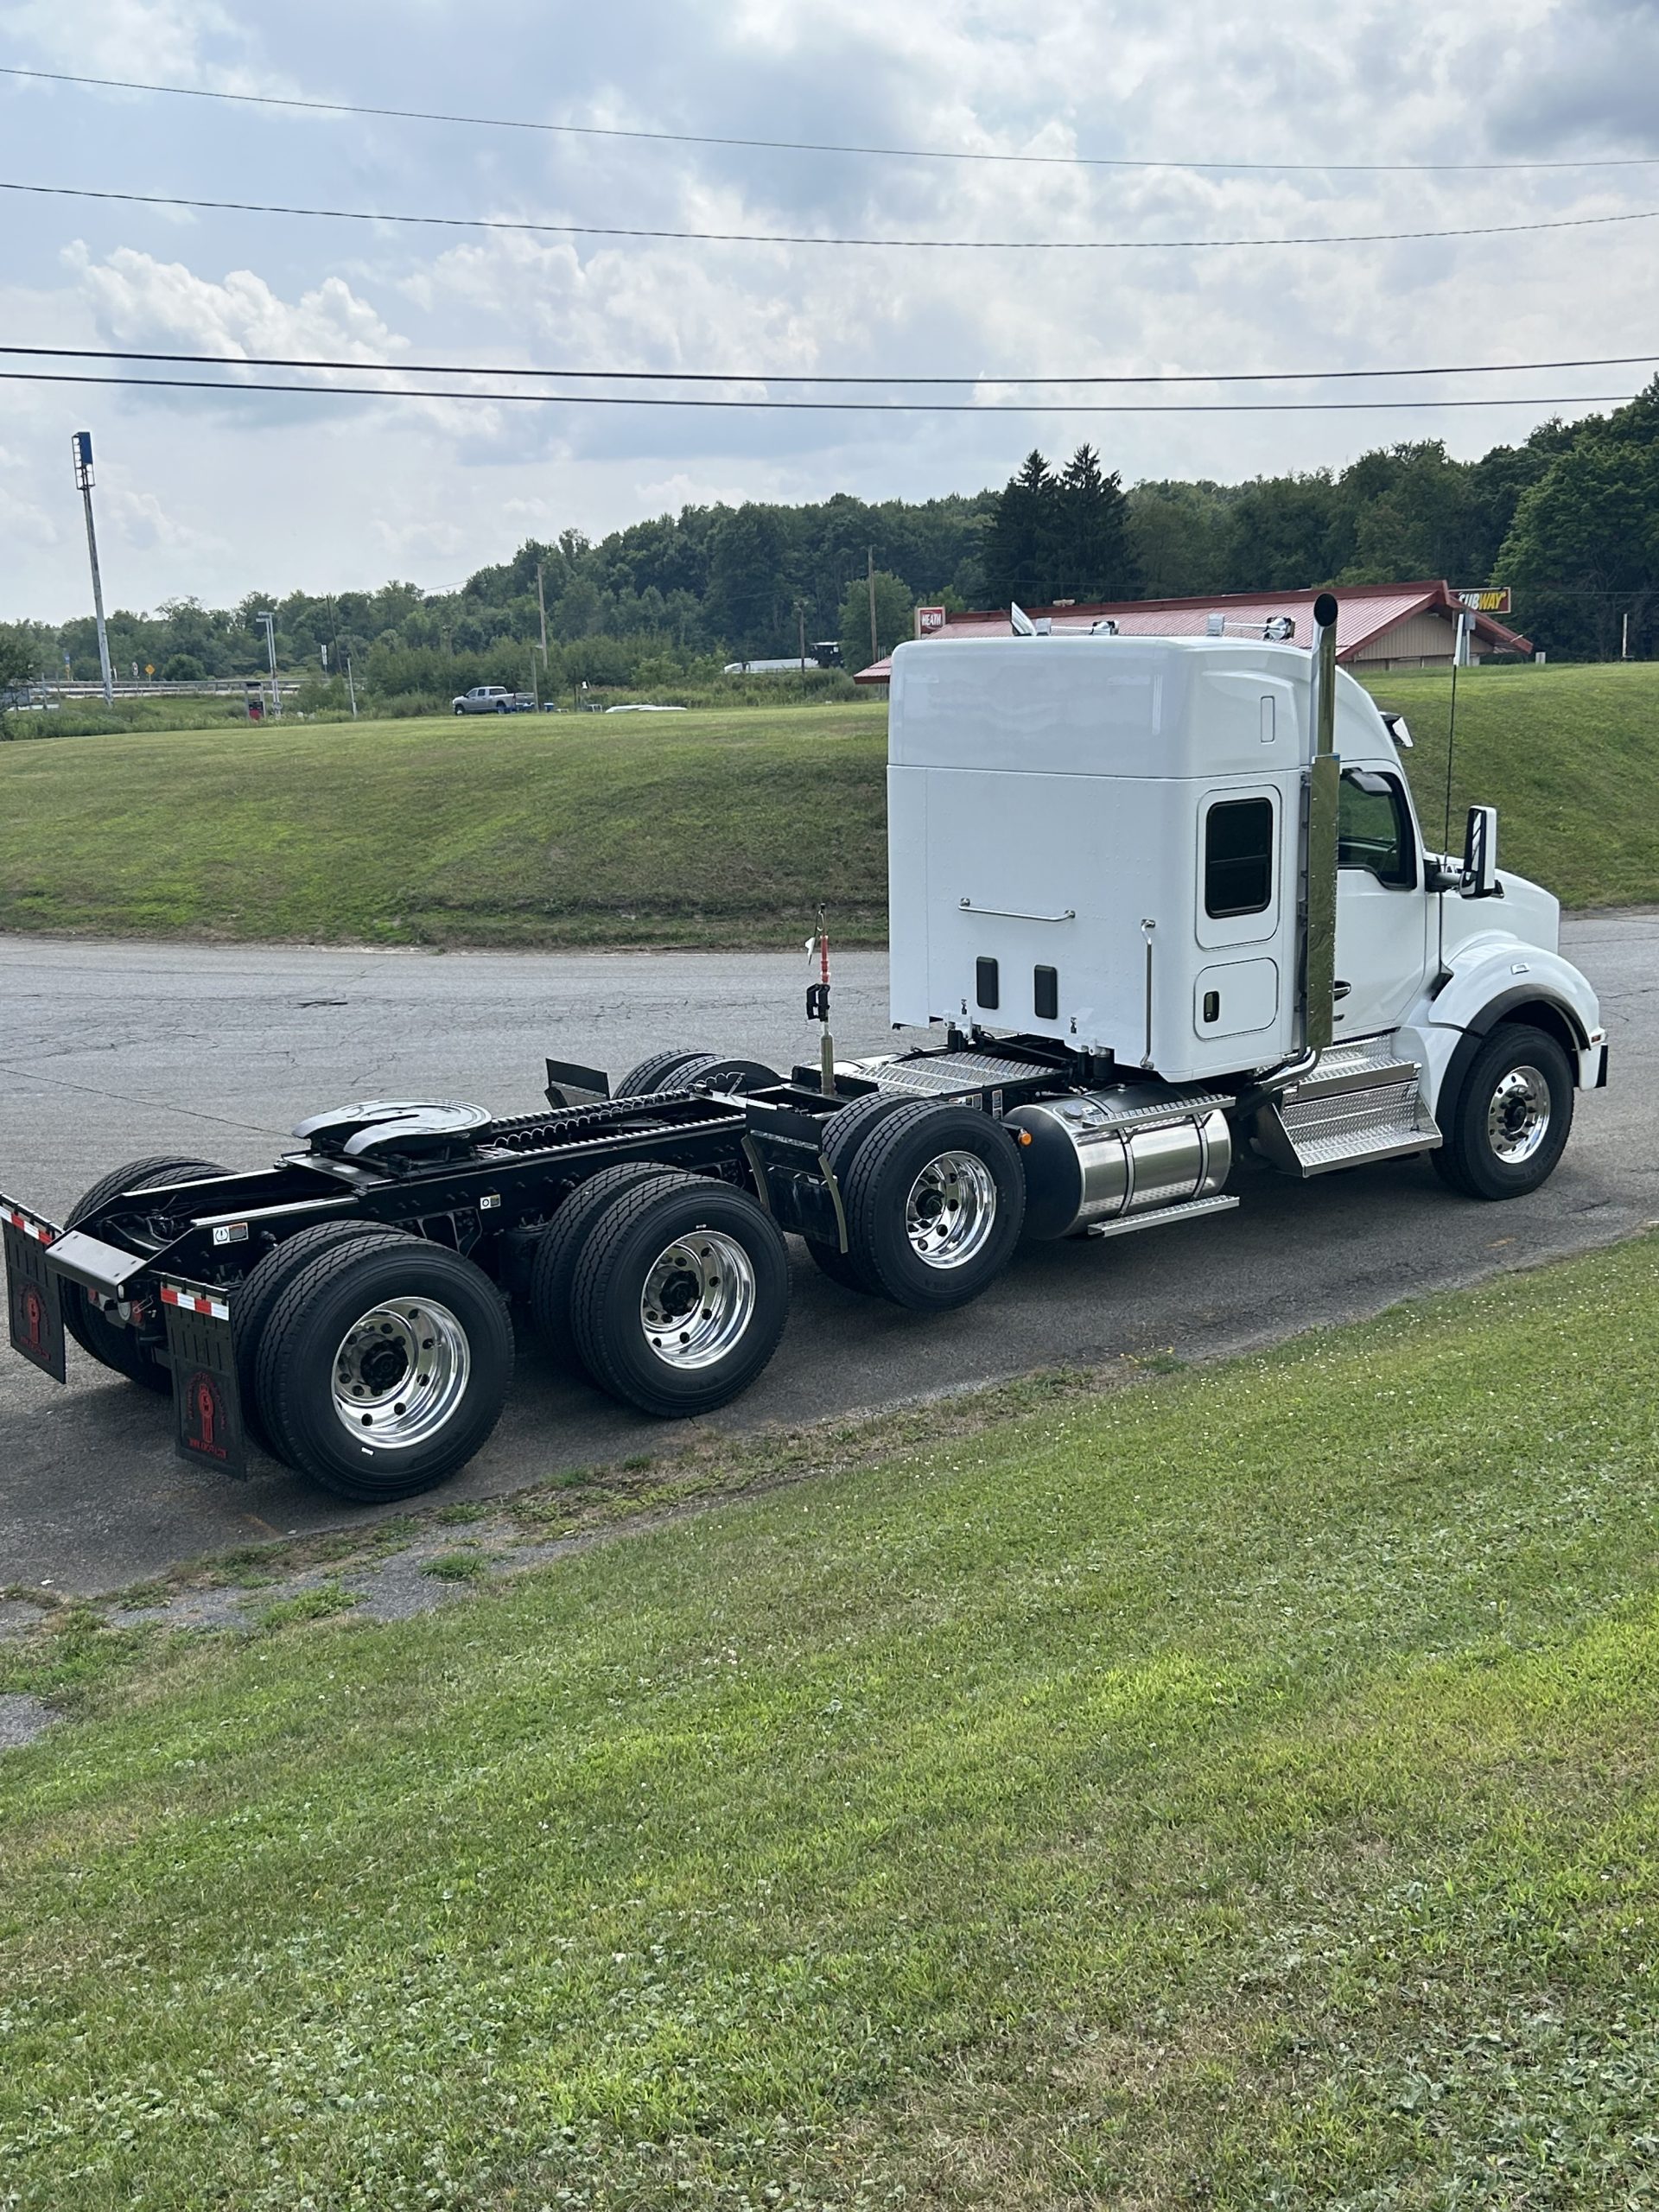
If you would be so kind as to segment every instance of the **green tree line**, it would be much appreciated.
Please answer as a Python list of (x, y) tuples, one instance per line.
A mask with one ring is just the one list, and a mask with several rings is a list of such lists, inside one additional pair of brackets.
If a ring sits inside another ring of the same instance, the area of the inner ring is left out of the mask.
[[(109, 620), (111, 656), (121, 676), (151, 667), (165, 680), (258, 675), (265, 665), (259, 610), (274, 609), (283, 673), (337, 671), (349, 655), (360, 688), (376, 701), (437, 702), (473, 680), (559, 690), (715, 674), (725, 658), (783, 657), (832, 639), (850, 671), (870, 660), (868, 568), (877, 569), (877, 651), (906, 634), (918, 601), (960, 606), (1192, 594), (1446, 577), (1459, 585), (1504, 582), (1515, 589), (1516, 623), (1556, 658), (1606, 658), (1620, 652), (1627, 618), (1630, 652), (1645, 658), (1659, 649), (1659, 378), (1613, 414), (1542, 424), (1523, 441), (1464, 463), (1433, 440), (1370, 450), (1344, 470), (1287, 471), (1234, 485), (1182, 480), (1124, 485), (1088, 445), (1058, 468), (1033, 452), (1002, 489), (918, 502), (867, 502), (845, 495), (800, 505), (690, 506), (590, 541), (572, 529), (440, 592), (394, 580), (372, 591), (252, 593), (228, 608), (174, 599), (146, 614), (118, 610)], [(91, 615), (57, 626), (0, 623), (0, 683), (99, 674)]]

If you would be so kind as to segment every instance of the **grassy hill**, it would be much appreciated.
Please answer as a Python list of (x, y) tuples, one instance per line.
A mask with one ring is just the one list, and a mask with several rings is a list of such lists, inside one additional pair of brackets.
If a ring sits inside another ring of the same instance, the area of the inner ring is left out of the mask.
[(596, 1549), (402, 1625), (292, 1624), (232, 1639), (97, 1630), (70, 1612), (39, 1657), (0, 1644), (0, 1688), (69, 1686), (79, 1721), (0, 1759), (0, 2170), (19, 2212), (106, 2212), (114, 2206), (747, 2207), (1176, 2208), (1606, 2207), (1650, 2202), (1659, 2075), (1659, 1603), (1652, 1347), (1659, 1321), (1659, 1242), (1648, 1240), (1248, 1359), (1097, 1395), (1029, 1385), (1025, 1418), (992, 1428), (836, 1440), (855, 1467)]
[[(1459, 677), (1451, 843), (1461, 850), (1464, 814), (1470, 804), (1495, 804), (1500, 809), (1500, 862), (1546, 884), (1572, 907), (1659, 901), (1659, 664), (1537, 668), (1523, 665), (1465, 671)], [(1404, 672), (1376, 677), (1368, 685), (1381, 703), (1404, 710), (1416, 745), (1407, 763), (1426, 836), (1438, 845), (1445, 811), (1446, 737), (1451, 690), (1449, 673)]]
[[(801, 932), (822, 896), (844, 941), (880, 941), (885, 933), (885, 709), (876, 703), (652, 715), (315, 724), (52, 740), (0, 746), (0, 927), (489, 944), (777, 944)], [(1659, 900), (1659, 668), (1645, 665), (1472, 671), (1460, 684), (1456, 807), (1478, 798), (1501, 806), (1503, 856), (1577, 906)], [(1410, 766), (1431, 838), (1442, 818), (1446, 676), (1408, 674), (1377, 679), (1378, 695), (1406, 709), (1420, 743)]]

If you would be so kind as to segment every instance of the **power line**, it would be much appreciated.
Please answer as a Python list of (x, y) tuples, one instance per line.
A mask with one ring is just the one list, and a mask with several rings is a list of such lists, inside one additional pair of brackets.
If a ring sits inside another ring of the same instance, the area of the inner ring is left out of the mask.
[(1409, 242), (1583, 229), (1656, 219), (1659, 208), (1592, 216), (1370, 232), (1139, 239), (885, 238), (807, 233), (751, 233), (576, 223), (555, 223), (235, 201), (0, 181), (0, 191), (137, 205), (511, 233), (665, 241), (893, 250), (1003, 251), (1064, 252), (1187, 251)]
[(1024, 403), (1012, 406), (932, 400), (816, 400), (510, 391), (467, 391), (180, 378), (159, 378), (29, 370), (0, 370), (0, 380), (167, 390), (188, 389), (228, 393), (271, 392), (314, 397), (361, 397), (380, 399), (429, 399), (540, 405), (734, 410), (995, 415), (1158, 414), (1402, 410), (1518, 406), (1545, 408), (1628, 404), (1635, 395), (1498, 396), (1480, 398), (1246, 401), (1143, 403)]
[(984, 372), (952, 375), (865, 375), (779, 373), (763, 370), (688, 372), (680, 370), (545, 368), (487, 364), (475, 365), (131, 350), (88, 346), (41, 346), (0, 343), (0, 356), (195, 365), (227, 368), (249, 366), (453, 376), (499, 376), (517, 378), (562, 378), (599, 381), (690, 384), (752, 383), (797, 386), (899, 387), (977, 385), (1057, 388), (1252, 384), (1528, 373), (1594, 366), (1644, 365), (1659, 361), (1659, 353), (1614, 357), (1580, 357), (1538, 361), (1315, 371), (1094, 374), (1032, 377)]
[(775, 139), (479, 116), (120, 79), (0, 65), (0, 76), (321, 113), (360, 116), (580, 137), (909, 160), (1123, 170), (1179, 170), (1230, 173), (1428, 174), (1510, 173), (1515, 171), (1624, 168), (1659, 165), (1659, 156), (1477, 162), (1397, 162), (1228, 161), (1028, 154)]

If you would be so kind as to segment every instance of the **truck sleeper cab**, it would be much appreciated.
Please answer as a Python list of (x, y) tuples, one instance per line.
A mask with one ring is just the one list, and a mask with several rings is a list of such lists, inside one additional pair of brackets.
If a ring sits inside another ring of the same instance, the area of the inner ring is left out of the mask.
[(1232, 1166), (1247, 1147), (1292, 1177), (1427, 1152), (1453, 1190), (1492, 1200), (1536, 1190), (1561, 1155), (1578, 1090), (1605, 1082), (1607, 1050), (1593, 992), (1559, 952), (1557, 902), (1497, 865), (1495, 818), (1474, 808), (1460, 863), (1425, 849), (1390, 723), (1334, 662), (1334, 602), (1321, 601), (1319, 652), (1261, 640), (1044, 637), (902, 645), (893, 661), (889, 788), (892, 1018), (931, 1041), (857, 1061), (834, 1058), (827, 972), (807, 1001), (823, 1030), (821, 1065), (790, 1072), (712, 1052), (658, 1051), (620, 1077), (550, 1059), (545, 1112), (505, 1119), (460, 1102), (363, 1100), (301, 1122), (302, 1149), (251, 1175), (181, 1155), (130, 1162), (93, 1184), (63, 1224), (0, 1196), (11, 1345), (61, 1382), (67, 1335), (101, 1365), (171, 1397), (180, 1452), (229, 1475), (245, 1471), (249, 1440), (341, 1496), (379, 1502), (425, 1491), (465, 1465), (493, 1429), (511, 1379), (514, 1300), (554, 1356), (643, 1413), (704, 1414), (747, 1388), (777, 1350), (788, 1316), (790, 1233), (836, 1284), (919, 1311), (948, 1312), (993, 1284), (1020, 1238), (1109, 1237), (1233, 1210)]

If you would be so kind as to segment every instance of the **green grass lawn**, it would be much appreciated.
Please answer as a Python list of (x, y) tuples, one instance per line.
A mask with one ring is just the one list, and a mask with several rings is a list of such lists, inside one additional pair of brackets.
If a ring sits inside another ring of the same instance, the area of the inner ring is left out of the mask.
[(1651, 2202), (1659, 2186), (1659, 1241), (1644, 1241), (1252, 1358), (1093, 1396), (1058, 1389), (1017, 1422), (936, 1440), (593, 1552), (402, 1627), (296, 1620), (231, 1643), (62, 1632), (80, 1718), (0, 1764), (0, 2202), (36, 2212), (102, 2208), (885, 2207), (1603, 2208)]
[[(1545, 883), (1570, 906), (1653, 903), (1659, 893), (1659, 665), (1634, 664), (1536, 668), (1526, 664), (1465, 671), (1459, 676), (1451, 845), (1461, 851), (1465, 814), (1471, 803), (1500, 807), (1499, 862)], [(1416, 745), (1406, 760), (1427, 839), (1438, 846), (1445, 817), (1446, 726), (1451, 689), (1449, 672), (1406, 672), (1375, 677), (1368, 686), (1382, 703), (1404, 710)]]
[(865, 701), (851, 705), (652, 715), (459, 718), (302, 725), (21, 743), (0, 747), (0, 927), (477, 944), (786, 944), (807, 933), (817, 899), (830, 900), (843, 938), (880, 941), (886, 931), (885, 708)]
[[(858, 704), (636, 716), (404, 721), (143, 733), (0, 746), (0, 927), (275, 938), (488, 944), (773, 944), (803, 934), (821, 897), (845, 941), (881, 942), (886, 931), (885, 709)], [(1659, 669), (1641, 665), (1475, 671), (1461, 680), (1453, 836), (1471, 800), (1500, 805), (1503, 858), (1579, 906), (1659, 900)], [(1378, 696), (1405, 709), (1420, 741), (1411, 773), (1431, 840), (1438, 841), (1443, 809), (1446, 675), (1406, 674), (1376, 679)]]

